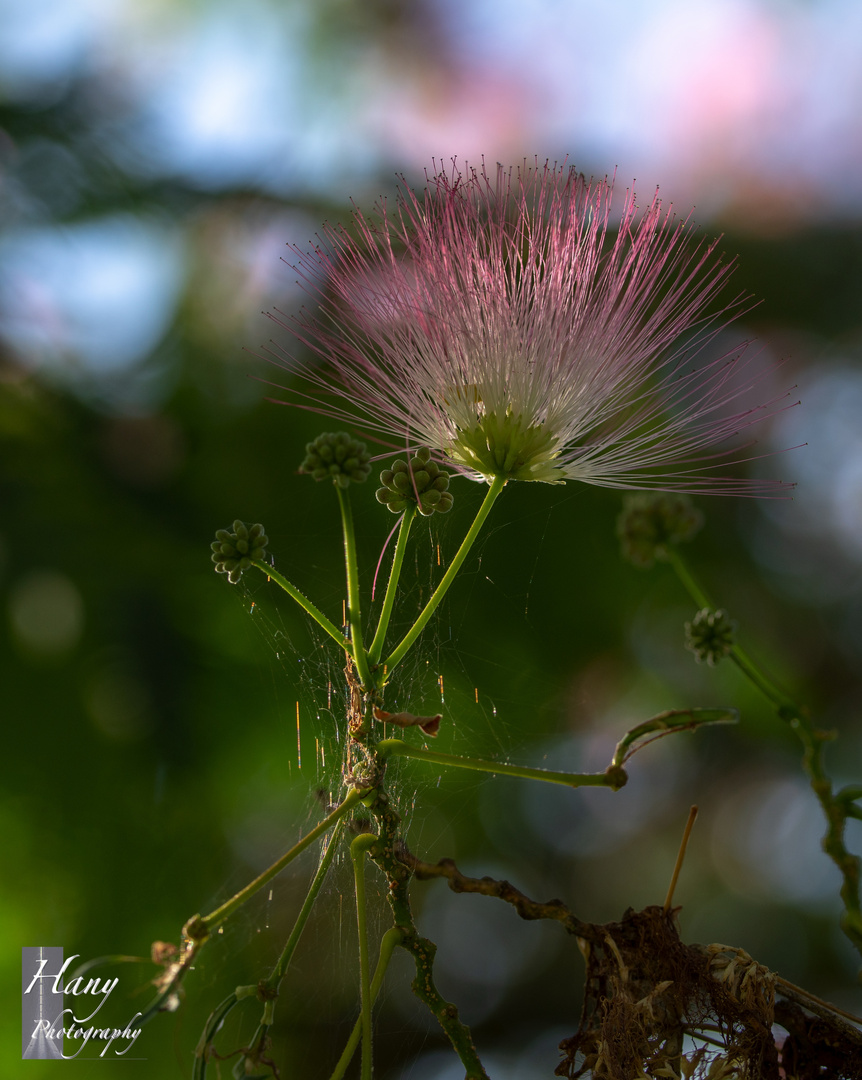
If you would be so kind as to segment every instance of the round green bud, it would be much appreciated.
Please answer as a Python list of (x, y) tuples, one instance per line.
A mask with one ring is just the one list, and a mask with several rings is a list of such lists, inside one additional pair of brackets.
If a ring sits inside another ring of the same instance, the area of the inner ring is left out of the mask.
[(211, 543), (212, 554), (211, 558), (218, 573), (225, 573), (232, 584), (238, 583), (243, 572), (251, 566), (254, 560), (262, 559), (269, 541), (262, 524), (255, 524), (249, 527), (239, 520), (235, 520), (231, 530), (221, 529), (216, 531), (216, 540)]
[(370, 473), (370, 456), (364, 443), (353, 438), (345, 432), (320, 434), (313, 442), (306, 444), (306, 455), (300, 467), (300, 472), (311, 476), (317, 481), (328, 479), (342, 488), (347, 488), (351, 482), (358, 483), (365, 481)]
[(450, 476), (431, 459), (431, 451), (426, 448), (419, 448), (409, 462), (399, 459), (393, 462), (392, 467), (380, 472), (380, 481), (383, 486), (375, 492), (377, 500), (388, 507), (392, 513), (401, 513), (409, 505), (413, 504), (421, 515), (430, 516), (434, 513), (447, 513), (453, 505), (453, 497), (448, 491)]
[(685, 624), (686, 645), (695, 655), (697, 662), (705, 662), (711, 666), (715, 665), (732, 651), (735, 640), (736, 625), (723, 609), (713, 610), (705, 607), (697, 613), (692, 621)]
[(667, 548), (692, 539), (703, 525), (703, 515), (692, 504), (687, 496), (668, 492), (630, 494), (625, 498), (622, 511), (617, 519), (617, 534), (620, 540), (623, 557), (637, 566), (648, 569), (656, 559), (665, 559)]

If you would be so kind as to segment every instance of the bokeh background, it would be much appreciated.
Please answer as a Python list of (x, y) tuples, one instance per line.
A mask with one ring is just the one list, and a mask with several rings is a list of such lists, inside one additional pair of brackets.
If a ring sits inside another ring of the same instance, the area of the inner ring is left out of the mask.
[[(63, 944), (67, 954), (146, 956), (153, 939), (174, 939), (191, 913), (210, 910), (291, 845), (321, 812), (316, 792), (338, 770), (339, 662), (263, 580), (232, 587), (210, 570), (210, 534), (236, 517), (264, 521), (279, 563), (336, 619), (344, 593), (333, 495), (296, 472), (315, 422), (266, 401), (275, 372), (253, 354), (271, 335), (261, 311), (302, 302), (284, 248), (394, 189), (397, 172), (418, 185), (431, 161), (556, 159), (665, 197), (741, 258), (734, 285), (761, 298), (739, 333), (758, 337), (764, 362), (785, 360), (772, 384), (803, 400), (763, 432), (762, 452), (808, 444), (757, 466), (800, 483), (792, 502), (701, 499), (708, 525), (689, 553), (707, 587), (740, 623), (744, 644), (840, 738), (829, 762), (839, 782), (861, 778), (862, 584), (862, 6), (855, 0), (609, 0), (280, 0), (1, 0), (0, 5), (0, 697), (3, 719), (0, 906), (2, 1075), (18, 1076), (20, 947)], [(535, 898), (563, 897), (583, 919), (613, 921), (628, 907), (662, 902), (690, 802), (702, 808), (677, 895), (684, 939), (739, 945), (784, 976), (859, 1013), (858, 962), (838, 929), (837, 876), (819, 849), (820, 813), (801, 775), (798, 747), (731, 667), (699, 668), (681, 643), (691, 606), (666, 567), (642, 573), (620, 561), (614, 531), (620, 496), (604, 489), (514, 486), (395, 693), (399, 707), (445, 712), (440, 748), (539, 765), (601, 769), (624, 729), (666, 707), (738, 704), (742, 724), (660, 742), (635, 759), (624, 791), (579, 793), (403, 765), (397, 783), (413, 849), (430, 860), (452, 855), (466, 873), (504, 875)], [(420, 926), (439, 943), (439, 986), (460, 1004), (495, 1080), (552, 1076), (559, 1040), (577, 1027), (582, 960), (558, 927), (524, 923), (499, 901), (454, 895), (438, 882), (416, 887)], [(99, 1064), (103, 1076), (188, 1077), (203, 1019), (232, 988), (262, 977), (291, 924), (314, 860), (306, 858), (230, 925), (189, 977), (183, 1009), (145, 1028), (134, 1052), (145, 1061)], [(347, 869), (333, 871), (280, 1004), (274, 1055), (283, 1076), (328, 1077), (356, 1014), (356, 964)], [(409, 995), (410, 962), (396, 957), (378, 1015), (381, 1077), (450, 1080), (460, 1067)], [(460, 480), (454, 512), (417, 530), (405, 583), (405, 612), (416, 611), (436, 571), (436, 551), (453, 552), (481, 491)], [(356, 506), (366, 586), (391, 523), (368, 487)], [(128, 1004), (139, 1008), (154, 970), (141, 962), (117, 969)], [(258, 1016), (250, 1006), (218, 1043), (224, 1054), (247, 1041)], [(28, 1076), (90, 1074), (82, 1063), (28, 1062)]]

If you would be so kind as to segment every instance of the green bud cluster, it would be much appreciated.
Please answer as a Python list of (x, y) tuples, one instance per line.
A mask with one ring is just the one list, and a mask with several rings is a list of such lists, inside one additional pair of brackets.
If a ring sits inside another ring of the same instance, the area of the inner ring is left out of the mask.
[(370, 472), (370, 456), (364, 443), (353, 438), (345, 432), (323, 433), (306, 445), (306, 455), (300, 467), (300, 472), (311, 475), (317, 482), (329, 478), (341, 488), (347, 488), (351, 481), (358, 483), (366, 480)]
[(685, 623), (686, 647), (694, 652), (696, 660), (713, 666), (730, 653), (734, 645), (736, 624), (723, 609), (714, 610), (705, 607), (697, 613), (692, 621)]
[(216, 540), (211, 544), (212, 552), (212, 560), (218, 573), (227, 573), (230, 583), (237, 584), (243, 572), (251, 566), (253, 561), (263, 558), (268, 541), (262, 524), (247, 526), (240, 520), (235, 520), (231, 529), (220, 529), (216, 531)]
[(453, 505), (453, 497), (448, 490), (450, 475), (441, 469), (431, 458), (431, 450), (421, 447), (409, 463), (399, 458), (394, 462), (391, 469), (383, 470), (380, 475), (381, 487), (376, 492), (377, 500), (386, 505), (391, 512), (400, 513), (411, 503), (417, 506), (420, 514), (427, 517), (436, 512), (447, 513)]
[(686, 496), (674, 493), (659, 492), (655, 493), (638, 493), (627, 496), (617, 522), (617, 534), (620, 540), (623, 557), (639, 567), (649, 568), (655, 560), (664, 558), (666, 548), (692, 539), (703, 525), (703, 516)]

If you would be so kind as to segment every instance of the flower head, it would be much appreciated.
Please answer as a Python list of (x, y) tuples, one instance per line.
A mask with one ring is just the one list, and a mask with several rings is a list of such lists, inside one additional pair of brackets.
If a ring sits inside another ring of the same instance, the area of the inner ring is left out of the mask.
[(637, 566), (646, 569), (652, 566), (656, 559), (665, 559), (669, 548), (692, 539), (703, 525), (703, 515), (692, 504), (686, 495), (666, 492), (638, 492), (625, 496), (623, 508), (617, 520), (617, 534), (620, 540), (623, 557)]
[(250, 567), (254, 560), (263, 559), (269, 541), (262, 524), (247, 525), (239, 520), (235, 520), (231, 529), (220, 529), (215, 532), (216, 539), (211, 544), (211, 558), (218, 573), (226, 573), (232, 585), (238, 583), (244, 571)]
[(314, 440), (306, 444), (306, 454), (299, 471), (310, 475), (317, 481), (329, 479), (342, 488), (347, 488), (351, 482), (357, 483), (364, 482), (370, 473), (370, 456), (364, 443), (354, 439), (344, 432), (323, 433)]
[(704, 607), (697, 613), (692, 621), (685, 624), (686, 647), (694, 652), (697, 662), (704, 662), (714, 667), (719, 661), (732, 652), (735, 641), (736, 624), (723, 609), (713, 610)]
[(432, 459), (430, 450), (424, 447), (419, 449), (414, 457), (408, 462), (401, 459), (396, 460), (390, 469), (383, 470), (380, 475), (382, 487), (376, 490), (376, 499), (394, 513), (401, 513), (412, 503), (422, 516), (429, 517), (436, 513), (447, 513), (452, 507), (454, 500), (448, 490), (450, 477), (448, 473), (440, 469)]
[(567, 165), (461, 172), (455, 166), (430, 177), (423, 193), (401, 188), (393, 213), (382, 203), (374, 220), (355, 210), (351, 230), (325, 225), (322, 243), (306, 251), (294, 249), (299, 275), (322, 300), (318, 313), (278, 318), (325, 363), (299, 363), (277, 350), (276, 359), (305, 378), (310, 390), (288, 389), (292, 402), (408, 446), (427, 446), (475, 479), (503, 478), (557, 483), (571, 478), (609, 487), (762, 493), (788, 485), (714, 474), (740, 448), (734, 436), (775, 409), (775, 401), (751, 406), (745, 345), (716, 357), (715, 339), (743, 308), (744, 297), (714, 312), (714, 301), (732, 268), (716, 255), (716, 243), (690, 245), (691, 226), (663, 209), (657, 195), (642, 214), (627, 191), (617, 232), (610, 230), (612, 187), (607, 181), (589, 182)]

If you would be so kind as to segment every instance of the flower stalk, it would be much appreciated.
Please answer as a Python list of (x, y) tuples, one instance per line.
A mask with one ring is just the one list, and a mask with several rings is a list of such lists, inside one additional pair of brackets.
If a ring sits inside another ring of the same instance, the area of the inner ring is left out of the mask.
[(414, 624), (385, 661), (386, 674), (382, 682), (387, 681), (396, 665), (400, 662), (419, 636), (450, 587), (473, 545), (494, 503), (502, 491), (507, 479), (499, 476), (493, 479), (475, 518), (462, 543), (440, 582)]
[(206, 936), (224, 922), (252, 896), (272, 880), (286, 866), (337, 823), (363, 796), (367, 796), (368, 792), (353, 789), (336, 808), (286, 853), (277, 860), (268, 868), (231, 898), (205, 917), (198, 917), (202, 935)]
[(365, 857), (378, 841), (378, 837), (372, 833), (364, 833), (354, 839), (351, 845), (351, 856), (354, 873), (359, 949), (360, 970), (362, 1046), (361, 1063), (361, 1080), (372, 1080), (373, 1067), (372, 1046), (372, 1008), (373, 1000), (371, 986), (366, 909), (365, 876)]
[(625, 785), (628, 777), (622, 767), (614, 764), (604, 773), (592, 774), (579, 774), (553, 771), (474, 758), (457, 756), (413, 746), (397, 739), (387, 739), (380, 742), (377, 747), (378, 756), (384, 759), (391, 757), (403, 757), (416, 759), (433, 764), (526, 779), (532, 779), (572, 787), (609, 787), (614, 791)]
[[(848, 852), (845, 841), (846, 822), (849, 817), (858, 817), (853, 801), (842, 798), (842, 792), (834, 793), (832, 781), (827, 775), (823, 758), (823, 745), (835, 736), (818, 728), (812, 721), (808, 712), (777, 687), (774, 683), (738, 644), (733, 644), (728, 654), (739, 669), (774, 708), (778, 717), (790, 726), (803, 746), (803, 767), (826, 820), (827, 830), (822, 843), (823, 848), (841, 873), (842, 881), (840, 895), (844, 908), (841, 918), (841, 928), (862, 956), (862, 901), (859, 894), (862, 881), (862, 859)], [(669, 548), (667, 557), (690, 596), (705, 609), (712, 607), (706, 594), (676, 551)]]
[(253, 560), (252, 564), (268, 578), (275, 582), (313, 618), (318, 624), (351, 658), (354, 653), (353, 644), (309, 599), (274, 567), (261, 560)]
[(394, 605), (411, 527), (416, 514), (416, 506), (408, 505), (402, 514), (392, 564), (377, 628), (368, 652), (369, 662), (373, 669), (379, 662)]
[(352, 511), (347, 490), (336, 484), (335, 488), (338, 498), (342, 522), (348, 597), (348, 617), (350, 628), (352, 648), (352, 656), (362, 688), (368, 692), (373, 685), (368, 659), (363, 643), (361, 620), (361, 607), (356, 548)]

